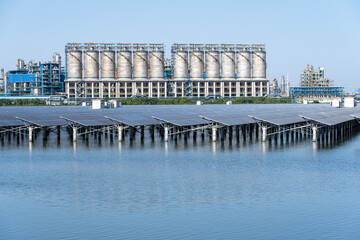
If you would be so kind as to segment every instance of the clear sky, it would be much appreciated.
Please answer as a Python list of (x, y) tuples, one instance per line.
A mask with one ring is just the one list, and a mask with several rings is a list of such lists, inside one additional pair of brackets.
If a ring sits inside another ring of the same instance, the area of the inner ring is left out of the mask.
[(16, 68), (16, 59), (21, 58), (25, 60), (46, 61), (51, 60), (53, 52), (58, 51), (64, 57), (64, 47), (67, 42), (154, 42), (165, 43), (168, 58), (172, 43), (266, 43), (268, 65), (267, 76), (272, 79), (288, 74), (292, 86), (297, 86), (300, 72), (308, 64), (325, 67), (325, 76), (333, 79), (336, 86), (343, 86), (348, 90), (360, 87), (360, 0), (325, 1), (311, 0), (292, 1), (262, 0), (232, 1), (228, 0), (208, 1), (187, 0), (179, 1), (137, 1), (133, 0), (121, 1), (102, 0), (98, 1), (26, 1), (22, 0), (12, 1), (0, 0), (0, 66), (8, 70)]

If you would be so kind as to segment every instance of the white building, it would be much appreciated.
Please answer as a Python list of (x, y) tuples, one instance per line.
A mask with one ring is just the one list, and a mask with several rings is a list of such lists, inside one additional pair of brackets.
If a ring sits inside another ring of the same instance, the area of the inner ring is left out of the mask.
[(345, 97), (344, 100), (344, 107), (346, 108), (350, 108), (355, 107), (355, 101), (354, 97), (348, 96), (349, 97)]

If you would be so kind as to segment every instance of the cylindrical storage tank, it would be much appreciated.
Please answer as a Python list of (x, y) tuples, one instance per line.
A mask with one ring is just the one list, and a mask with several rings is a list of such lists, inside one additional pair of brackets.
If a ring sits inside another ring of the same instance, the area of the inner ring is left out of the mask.
[(195, 80), (203, 80), (204, 78), (204, 54), (203, 50), (199, 47), (195, 47), (191, 52), (190, 50), (190, 79)]
[(216, 80), (220, 78), (220, 57), (219, 52), (218, 50), (214, 48), (210, 48), (209, 50), (208, 48), (205, 54), (205, 63), (206, 61), (205, 68), (205, 75), (207, 80)]
[(23, 70), (25, 68), (25, 64), (24, 60), (20, 59), (17, 59), (17, 69), (19, 70)]
[(84, 52), (84, 77), (85, 81), (87, 79), (91, 80), (92, 79), (99, 79), (99, 53), (95, 48), (91, 47), (89, 49)]
[(115, 78), (115, 53), (113, 50), (109, 49), (106, 49), (101, 52), (101, 79), (104, 80), (114, 80)]
[(174, 79), (180, 79), (178, 80), (188, 79), (188, 54), (187, 50), (183, 47), (181, 47), (173, 51), (174, 65)]
[(240, 79), (251, 78), (251, 62), (250, 53), (249, 49), (245, 48), (242, 48), (242, 49), (238, 51), (236, 56), (237, 60), (237, 79)]
[(133, 75), (134, 79), (147, 79), (148, 77), (148, 52), (144, 47), (143, 49), (142, 47), (135, 51), (134, 52), (134, 71)]
[(117, 53), (117, 78), (120, 79), (131, 79), (132, 77), (132, 55), (131, 50), (127, 47), (122, 47)]
[(164, 79), (164, 51), (159, 48), (155, 48), (155, 50), (150, 51), (149, 55), (150, 67), (150, 79), (154, 80), (157, 79), (159, 80)]
[(61, 58), (60, 54), (55, 52), (54, 54), (53, 52), (53, 62), (57, 64), (61, 65)]
[(72, 49), (67, 51), (67, 74), (67, 78), (70, 79), (82, 79), (82, 51), (77, 49), (78, 48), (74, 48)]
[(266, 78), (266, 53), (262, 48), (258, 48), (252, 51), (252, 78)]
[(231, 48), (224, 48), (221, 54), (221, 77), (222, 79), (231, 80), (235, 79), (235, 51)]

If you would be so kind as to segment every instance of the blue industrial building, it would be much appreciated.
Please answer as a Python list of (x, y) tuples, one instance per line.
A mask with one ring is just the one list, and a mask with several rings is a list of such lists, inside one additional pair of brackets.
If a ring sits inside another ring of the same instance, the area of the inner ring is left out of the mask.
[(35, 65), (30, 65), (25, 69), (14, 70), (6, 72), (5, 95), (15, 96), (42, 95), (55, 95), (63, 93), (65, 91), (64, 87), (64, 83), (65, 75), (61, 68), (61, 64), (57, 63), (52, 63), (47, 63)]
[(343, 97), (344, 95), (344, 88), (342, 87), (291, 87), (290, 90), (290, 97), (293, 102), (300, 102), (304, 100), (314, 100), (323, 101), (330, 100), (336, 97)]

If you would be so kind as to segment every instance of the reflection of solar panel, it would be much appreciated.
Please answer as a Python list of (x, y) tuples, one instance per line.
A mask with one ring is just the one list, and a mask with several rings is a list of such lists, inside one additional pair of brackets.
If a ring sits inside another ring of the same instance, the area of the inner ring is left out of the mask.
[(360, 107), (348, 109), (342, 108), (332, 108), (327, 105), (294, 105), (290, 104), (284, 105), (279, 104), (275, 105), (201, 105), (203, 106), (189, 105), (125, 106), (117, 109), (107, 109), (95, 110), (85, 107), (52, 107), (48, 106), (40, 107), (0, 107), (0, 127), (15, 126), (21, 126), (32, 124), (45, 127), (52, 126), (59, 126), (75, 123), (86, 126), (103, 126), (121, 123), (132, 126), (141, 126), (154, 125), (163, 122), (179, 126), (201, 125), (208, 124), (212, 122), (228, 126), (241, 125), (253, 123), (257, 121), (263, 121), (277, 125), (286, 125), (298, 123), (310, 120), (328, 125), (334, 125), (353, 120), (355, 117), (360, 119)]

